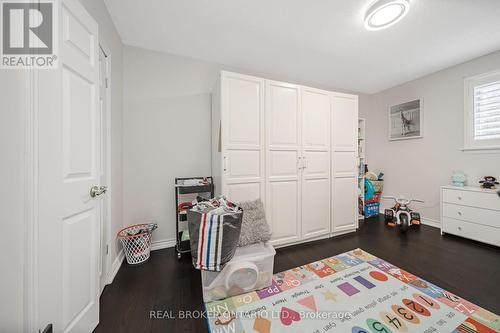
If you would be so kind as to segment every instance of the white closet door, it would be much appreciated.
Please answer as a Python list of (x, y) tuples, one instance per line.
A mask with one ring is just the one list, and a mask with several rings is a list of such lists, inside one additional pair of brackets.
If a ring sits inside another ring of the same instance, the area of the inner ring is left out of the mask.
[(300, 109), (300, 86), (270, 81), (266, 81), (266, 193), (266, 216), (272, 230), (271, 244), (276, 245), (286, 244), (300, 240), (301, 192), (300, 176), (298, 162), (301, 155), (301, 145), (300, 128), (301, 124)]
[(302, 154), (303, 158), (302, 169), (302, 239), (311, 238), (330, 234), (330, 195), (331, 191), (330, 172), (330, 144), (331, 140), (330, 129), (331, 120), (330, 117), (331, 110), (330, 103), (330, 96), (328, 92), (306, 87), (302, 87), (301, 93), (302, 117)]
[(238, 202), (259, 199), (264, 200), (264, 153), (263, 149), (264, 135), (263, 127), (264, 107), (264, 79), (238, 74), (223, 72), (222, 77), (222, 134), (222, 158), (223, 170), (222, 191), (231, 201)]
[(358, 227), (358, 216), (357, 209), (358, 203), (357, 167), (356, 163), (357, 155), (357, 132), (358, 110), (358, 100), (357, 96), (341, 94), (333, 94), (332, 99), (332, 198), (332, 233), (354, 230)]

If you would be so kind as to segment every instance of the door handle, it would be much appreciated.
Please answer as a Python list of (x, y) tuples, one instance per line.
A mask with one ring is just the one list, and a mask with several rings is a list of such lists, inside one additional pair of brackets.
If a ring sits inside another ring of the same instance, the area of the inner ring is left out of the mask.
[(298, 169), (303, 169), (307, 168), (307, 158), (303, 156), (299, 156), (297, 161)]
[(106, 193), (107, 191), (107, 186), (100, 186), (94, 185), (96, 186), (92, 186), (90, 190), (90, 196), (93, 198), (101, 195)]

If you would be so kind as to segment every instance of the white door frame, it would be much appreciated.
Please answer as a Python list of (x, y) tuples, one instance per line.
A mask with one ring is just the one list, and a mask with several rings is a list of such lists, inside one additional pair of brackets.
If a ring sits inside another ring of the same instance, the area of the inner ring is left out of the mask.
[(106, 139), (106, 176), (108, 189), (106, 201), (106, 215), (107, 219), (105, 222), (106, 233), (107, 237), (106, 242), (108, 251), (103, 271), (106, 275), (106, 285), (112, 283), (112, 278), (110, 277), (111, 271), (111, 254), (110, 249), (112, 240), (111, 229), (112, 212), (111, 205), (113, 195), (112, 184), (111, 153), (111, 108), (111, 94), (112, 80), (111, 71), (112, 57), (110, 49), (105, 41), (99, 36), (99, 46), (105, 54), (107, 84), (106, 93)]
[(24, 146), (25, 151), (24, 170), (24, 244), (25, 251), (24, 258), (24, 272), (23, 287), (24, 291), (23, 304), (24, 311), (23, 322), (23, 331), (28, 332), (34, 332), (38, 331), (38, 301), (37, 297), (38, 293), (37, 285), (38, 277), (38, 263), (36, 254), (38, 246), (38, 147), (38, 75), (37, 71), (33, 69), (28, 69), (26, 75), (26, 86), (28, 91), (25, 112)]
[[(24, 214), (23, 222), (24, 232), (24, 270), (23, 287), (24, 291), (23, 302), (24, 315), (23, 320), (23, 332), (37, 332), (45, 327), (39, 327), (38, 272), (38, 262), (37, 258), (38, 238), (39, 175), (38, 115), (39, 89), (39, 74), (37, 70), (30, 69), (25, 71), (25, 84), (27, 93), (24, 121)], [(99, 45), (107, 56), (107, 62), (106, 67), (108, 80), (107, 99), (107, 154), (106, 158), (108, 183), (107, 204), (107, 238), (106, 242), (110, 247), (112, 242), (111, 227), (111, 220), (112, 216), (111, 205), (112, 199), (111, 136), (111, 89), (112, 85), (111, 68), (111, 52), (105, 41), (100, 38)], [(107, 285), (112, 282), (111, 269), (111, 253), (109, 253), (106, 260)]]

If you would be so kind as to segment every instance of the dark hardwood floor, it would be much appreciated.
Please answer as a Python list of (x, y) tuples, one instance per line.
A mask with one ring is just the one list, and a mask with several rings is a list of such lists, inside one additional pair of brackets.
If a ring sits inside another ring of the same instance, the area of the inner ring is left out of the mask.
[[(426, 226), (411, 229), (406, 235), (399, 235), (395, 230), (386, 228), (381, 220), (375, 218), (361, 223), (360, 229), (355, 233), (320, 241), (278, 249), (274, 264), (275, 273), (345, 252), (359, 247), (387, 261), (429, 281), (495, 313), (500, 314), (500, 248), (448, 235), (442, 237), (438, 229)], [(200, 274), (192, 265), (188, 258), (178, 261), (172, 248), (152, 252), (150, 260), (145, 264), (134, 267), (123, 264), (113, 283), (105, 288), (100, 301), (100, 323), (94, 332), (193, 332), (200, 333), (208, 331), (204, 319), (150, 319), (150, 311), (171, 311), (175, 314), (182, 310), (203, 310)]]

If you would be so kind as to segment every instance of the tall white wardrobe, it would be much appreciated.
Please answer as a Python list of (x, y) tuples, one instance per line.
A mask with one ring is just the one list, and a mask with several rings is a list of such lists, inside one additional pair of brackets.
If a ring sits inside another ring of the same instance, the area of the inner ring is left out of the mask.
[(212, 99), (212, 170), (217, 194), (223, 194), (235, 202), (260, 199), (265, 203), (267, 219), (272, 231), (272, 245), (283, 246), (332, 236), (353, 231), (358, 227), (357, 198), (357, 142), (358, 96), (332, 92), (298, 85), (228, 72), (222, 72), (214, 89)]

